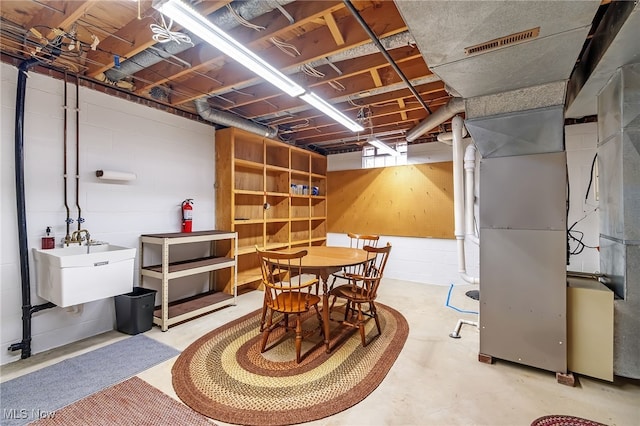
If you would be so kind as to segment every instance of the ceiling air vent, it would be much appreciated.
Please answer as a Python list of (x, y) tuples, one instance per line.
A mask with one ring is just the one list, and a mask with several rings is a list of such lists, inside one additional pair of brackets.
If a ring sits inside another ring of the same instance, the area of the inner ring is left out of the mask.
[(540, 26), (535, 28), (531, 29), (495, 39), (469, 47), (465, 48), (465, 55), (471, 55), (481, 53), (512, 45), (526, 41), (537, 37), (539, 34)]

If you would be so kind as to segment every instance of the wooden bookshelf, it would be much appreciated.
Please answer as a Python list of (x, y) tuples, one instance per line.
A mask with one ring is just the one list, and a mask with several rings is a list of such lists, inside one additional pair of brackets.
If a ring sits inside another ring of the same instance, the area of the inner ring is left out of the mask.
[[(216, 228), (231, 230), (238, 233), (238, 251), (234, 254), (230, 246), (228, 256), (238, 255), (238, 286), (259, 287), (261, 278), (259, 264), (254, 246), (265, 247), (269, 249), (281, 249), (326, 244), (327, 208), (326, 189), (327, 161), (325, 156), (272, 140), (235, 128), (227, 128), (216, 131)], [(318, 194), (314, 195), (313, 187), (317, 188)]]

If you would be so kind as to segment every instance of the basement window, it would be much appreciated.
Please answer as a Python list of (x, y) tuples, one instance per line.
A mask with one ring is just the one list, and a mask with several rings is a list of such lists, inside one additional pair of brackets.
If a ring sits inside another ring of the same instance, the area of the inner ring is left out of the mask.
[(399, 152), (399, 155), (391, 155), (381, 152), (373, 146), (364, 146), (362, 150), (362, 169), (372, 168), (389, 167), (393, 166), (406, 165), (407, 163), (407, 142), (402, 142), (404, 143), (390, 144), (389, 145)]

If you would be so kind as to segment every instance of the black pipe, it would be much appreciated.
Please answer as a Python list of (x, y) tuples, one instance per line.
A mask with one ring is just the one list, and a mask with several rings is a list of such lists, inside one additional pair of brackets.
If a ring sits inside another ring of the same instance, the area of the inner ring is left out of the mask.
[(12, 344), (8, 349), (12, 351), (21, 350), (21, 359), (28, 358), (31, 354), (31, 319), (32, 313), (52, 306), (48, 304), (32, 307), (30, 298), (31, 294), (29, 268), (29, 262), (26, 219), (25, 188), (24, 183), (24, 111), (27, 73), (29, 69), (38, 63), (38, 59), (33, 58), (23, 61), (18, 68), (18, 76), (16, 101), (15, 136), (15, 171), (16, 199), (18, 234), (21, 275), (23, 335), (22, 341), (16, 344)]
[(70, 225), (73, 220), (70, 216), (70, 209), (68, 203), (68, 199), (67, 180), (68, 176), (67, 157), (67, 148), (68, 134), (67, 130), (68, 126), (68, 98), (67, 87), (68, 79), (67, 72), (65, 69), (64, 74), (64, 131), (63, 154), (64, 158), (63, 171), (64, 197), (64, 202), (66, 213), (65, 221), (66, 225), (65, 244), (68, 244), (70, 240)]
[(76, 115), (76, 166), (76, 177), (75, 175), (76, 183), (76, 191), (75, 198), (76, 206), (78, 210), (77, 227), (78, 231), (80, 231), (84, 219), (82, 216), (82, 212), (79, 201), (80, 184), (79, 165), (79, 142), (80, 144), (79, 133), (80, 127), (79, 123), (80, 119), (79, 112), (79, 88), (80, 84), (78, 75), (76, 75), (76, 109), (75, 107)]
[(378, 48), (388, 62), (403, 81), (408, 87), (411, 92), (421, 105), (424, 108), (431, 114), (433, 113), (427, 104), (426, 104), (417, 91), (410, 82), (381, 43), (377, 36), (373, 32), (356, 9), (349, 0), (343, 0), (343, 2), (347, 8), (356, 19), (368, 35), (373, 42)]

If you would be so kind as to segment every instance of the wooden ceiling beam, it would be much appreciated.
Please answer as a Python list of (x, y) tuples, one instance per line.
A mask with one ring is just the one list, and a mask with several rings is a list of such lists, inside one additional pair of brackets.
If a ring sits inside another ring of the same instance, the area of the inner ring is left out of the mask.
[[(294, 58), (284, 54), (278, 48), (274, 46), (257, 53), (261, 56), (270, 58), (270, 64), (279, 69), (284, 69), (301, 66), (305, 63), (327, 57), (341, 51), (360, 46), (371, 41), (352, 16), (347, 16), (338, 22), (346, 43), (339, 49), (331, 48), (326, 40), (331, 37), (330, 32), (327, 27), (321, 27), (306, 34), (299, 40), (299, 48), (301, 55)], [(177, 105), (202, 97), (202, 93), (222, 93), (228, 91), (234, 87), (244, 87), (253, 84), (260, 80), (257, 76), (251, 79), (240, 79), (229, 73), (223, 68), (220, 72), (216, 72), (214, 78), (225, 83), (221, 87), (213, 88), (210, 81), (199, 76), (189, 79), (187, 85), (195, 92), (192, 96), (176, 98), (172, 104)], [(385, 2), (382, 6), (374, 11), (370, 8), (363, 11), (363, 17), (367, 19), (366, 12), (373, 13), (380, 13), (388, 18), (383, 22), (374, 24), (372, 29), (382, 37), (393, 35), (406, 30), (407, 28), (393, 2)], [(374, 16), (368, 16), (368, 21), (375, 21)]]
[[(328, 65), (324, 65), (316, 66), (315, 69), (326, 76), (319, 78), (311, 77), (301, 72), (291, 76), (293, 80), (308, 88), (313, 88), (331, 81), (339, 81), (359, 74), (366, 73), (371, 69), (376, 69), (390, 66), (381, 54), (376, 53), (343, 61), (338, 63), (342, 74), (338, 75), (334, 69)], [(226, 109), (238, 108), (251, 103), (263, 100), (271, 99), (282, 95), (272, 85), (265, 82), (262, 82), (253, 86), (246, 88), (239, 92), (231, 92), (221, 95), (231, 102), (218, 102), (217, 108)], [(397, 63), (413, 60), (422, 60), (422, 55), (413, 47), (407, 45), (389, 52), (395, 58)], [(410, 51), (411, 55), (406, 54)]]
[(345, 44), (345, 41), (334, 17), (332, 13), (327, 13), (329, 14), (324, 15), (324, 20), (326, 24), (330, 31), (337, 46), (341, 46)]
[[(95, 77), (114, 66), (114, 55), (120, 56), (123, 62), (155, 44), (149, 26), (157, 21), (153, 17), (158, 15), (153, 10), (151, 0), (143, 0), (141, 8), (144, 17), (141, 19), (137, 19), (137, 11), (128, 23), (124, 25), (110, 37), (107, 38), (100, 43), (100, 49), (95, 51), (90, 51), (87, 55), (90, 65), (87, 73), (89, 77)], [(218, 0), (216, 1), (199, 3), (195, 8), (203, 14), (207, 15), (229, 3), (232, 0)], [(171, 29), (175, 31), (181, 27), (177, 26)], [(131, 43), (124, 41), (129, 39)]]
[[(374, 129), (378, 127), (392, 124), (399, 125), (406, 122), (405, 127), (412, 127), (413, 121), (422, 120), (428, 116), (428, 113), (418, 104), (416, 108), (406, 109), (407, 119), (402, 120), (397, 112), (387, 108), (384, 112), (375, 110), (371, 118)], [(344, 128), (330, 119), (319, 118), (314, 120), (314, 126), (312, 129), (306, 128), (301, 129), (295, 133), (295, 139), (298, 141), (310, 138), (318, 137), (318, 129), (325, 136), (334, 132), (342, 132)], [(434, 106), (444, 102), (440, 98), (437, 102), (433, 102)], [(365, 123), (364, 125), (368, 134), (370, 125)]]
[(398, 106), (400, 110), (399, 112), (401, 116), (402, 120), (408, 120), (407, 115), (405, 110), (406, 106), (404, 99), (403, 100), (402, 98), (397, 100)]
[[(71, 28), (73, 24), (89, 10), (93, 6), (97, 4), (97, 0), (86, 0), (82, 1), (56, 1), (50, 2), (31, 18), (29, 22), (25, 25), (25, 29), (36, 27), (48, 27), (52, 29), (60, 28), (66, 32)], [(49, 40), (53, 39), (56, 35), (54, 31), (45, 32), (40, 28), (39, 31)], [(55, 10), (65, 11), (61, 14), (54, 11)]]
[[(313, 20), (345, 7), (342, 2), (333, 1), (305, 2), (283, 6), (294, 19), (293, 28), (285, 16), (278, 9), (252, 20), (255, 25), (264, 26), (265, 30), (258, 32), (240, 25), (228, 32), (236, 39), (250, 48), (254, 49), (266, 42), (272, 37), (282, 36), (294, 28), (301, 27), (308, 24)], [(195, 71), (204, 71), (212, 64), (225, 62), (225, 56), (218, 50), (205, 42), (176, 55), (180, 59), (192, 65), (186, 68), (164, 61), (149, 67), (135, 74), (134, 78), (147, 83), (138, 85), (137, 93), (142, 93), (158, 85), (187, 77)]]
[[(412, 93), (406, 88), (373, 96), (367, 98), (367, 102), (360, 106), (355, 106), (346, 102), (341, 103), (334, 105), (343, 112), (349, 112), (354, 116), (357, 109), (368, 105), (375, 106), (383, 106), (398, 99), (405, 99), (405, 103), (410, 103), (414, 99)], [(327, 120), (328, 125), (336, 123), (314, 109), (309, 109), (293, 116), (271, 121), (270, 125), (276, 124), (285, 126), (288, 124), (297, 124), (306, 120), (312, 120), (316, 123), (320, 123), (320, 117)], [(448, 96), (444, 88), (444, 82), (436, 82), (418, 86), (417, 85), (416, 89), (425, 101), (429, 103)], [(377, 112), (381, 110), (376, 109)]]
[[(298, 146), (316, 145), (321, 146), (328, 141), (336, 141), (338, 144), (341, 139), (348, 142), (342, 143), (357, 143), (364, 144), (370, 132), (369, 128), (358, 135), (335, 126), (333, 129), (324, 128), (321, 133), (317, 132), (309, 138), (299, 138), (297, 133), (285, 134), (287, 138)], [(415, 123), (421, 121), (425, 116), (420, 118), (419, 114), (415, 114), (415, 120), (411, 122), (398, 123), (392, 121), (388, 123), (374, 126), (373, 134), (393, 133), (400, 135), (398, 137), (403, 138), (407, 131), (414, 127)], [(444, 103), (433, 105), (439, 107), (445, 103)]]
[[(283, 112), (301, 105), (306, 105), (297, 98), (293, 98), (286, 95), (280, 95), (271, 99), (267, 102), (257, 102), (238, 108), (232, 108), (233, 111), (250, 118), (256, 118), (271, 114), (278, 112)], [(351, 77), (340, 80), (346, 90), (339, 92), (327, 84), (318, 85), (314, 87), (314, 92), (319, 96), (326, 100), (330, 100), (335, 97), (351, 96), (355, 96), (361, 93), (377, 89), (373, 86), (369, 73), (363, 73)], [(422, 58), (416, 60), (408, 61), (403, 68), (406, 76), (410, 79), (415, 79), (425, 77), (431, 75)], [(393, 72), (393, 76), (387, 84), (401, 83), (400, 78)]]
[(380, 75), (377, 69), (371, 69), (369, 71), (373, 81), (374, 86), (377, 87), (382, 87), (383, 85)]

